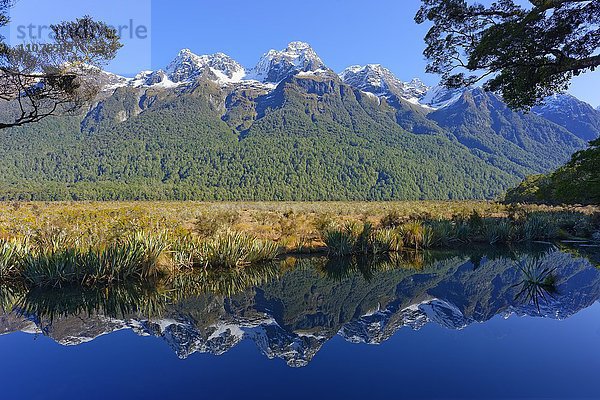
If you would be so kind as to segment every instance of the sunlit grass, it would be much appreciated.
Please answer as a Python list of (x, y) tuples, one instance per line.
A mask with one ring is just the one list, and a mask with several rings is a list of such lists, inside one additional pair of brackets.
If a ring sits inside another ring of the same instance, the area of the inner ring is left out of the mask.
[(22, 202), (0, 203), (0, 238), (31, 237), (33, 242), (41, 243), (75, 238), (77, 245), (87, 246), (109, 243), (139, 231), (156, 232), (167, 230), (176, 235), (192, 234), (201, 238), (209, 238), (228, 230), (242, 232), (257, 238), (275, 241), (290, 250), (302, 246), (305, 250), (323, 245), (322, 234), (328, 229), (351, 222), (358, 223), (368, 222), (377, 227), (395, 228), (404, 223), (415, 221), (451, 220), (456, 217), (466, 219), (475, 212), (482, 217), (498, 218), (538, 211), (579, 215), (589, 215), (599, 210), (593, 207), (579, 208), (569, 208), (538, 206), (506, 206), (498, 203), (478, 201), (409, 201), (405, 202), (252, 202), (82, 202)]
[(75, 246), (72, 241), (58, 242), (51, 240), (31, 246), (27, 240), (5, 240), (0, 243), (0, 277), (2, 281), (21, 279), (29, 285), (37, 287), (62, 287), (72, 285), (89, 286), (129, 282), (133, 281), (144, 282), (185, 269), (201, 268), (237, 268), (268, 261), (275, 259), (279, 253), (279, 247), (273, 242), (257, 239), (241, 233), (229, 232), (221, 234), (209, 239), (194, 238), (190, 236), (174, 237), (165, 232), (153, 233), (140, 231), (108, 244), (103, 243), (94, 247)]
[(230, 268), (244, 266), (272, 260), (276, 258), (278, 254), (278, 246), (273, 242), (260, 240), (239, 232), (226, 232), (217, 236), (212, 239), (202, 242), (201, 246), (200, 255), (206, 265), (213, 267), (225, 267)]
[(500, 245), (571, 238), (590, 238), (599, 231), (600, 220), (597, 207), (569, 208), (534, 206), (505, 206), (497, 203), (460, 201), (452, 202), (422, 202), (356, 203), (347, 202), (327, 203), (202, 203), (192, 202), (104, 203), (0, 203), (0, 281), (21, 280), (33, 286), (99, 285), (152, 280), (159, 276), (212, 268), (242, 268), (273, 260), (281, 254), (326, 252), (337, 257), (402, 253), (437, 248), (453, 248), (472, 243)]
[(410, 249), (414, 250), (455, 247), (470, 243), (477, 243), (493, 245), (506, 245), (526, 242), (556, 240), (574, 237), (579, 234), (592, 241), (592, 234), (600, 228), (600, 219), (597, 215), (569, 212), (525, 212), (520, 215), (503, 216), (499, 217), (481, 216), (475, 211), (467, 216), (454, 216), (450, 219), (417, 219), (402, 222), (395, 213), (382, 219), (380, 225), (375, 227), (368, 222), (362, 224), (350, 223), (330, 229), (324, 234), (324, 242), (332, 256), (345, 256), (357, 254), (376, 254), (390, 252), (397, 252)]
[(9, 240), (0, 240), (0, 282), (14, 279), (19, 276), (23, 263), (23, 259), (31, 250), (28, 239), (11, 239)]

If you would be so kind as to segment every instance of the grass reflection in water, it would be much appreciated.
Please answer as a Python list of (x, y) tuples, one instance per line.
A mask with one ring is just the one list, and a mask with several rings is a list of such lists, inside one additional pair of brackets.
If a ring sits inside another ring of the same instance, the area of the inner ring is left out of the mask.
[(551, 299), (555, 299), (557, 292), (557, 268), (547, 265), (551, 257), (548, 256), (540, 258), (526, 258), (518, 263), (517, 267), (523, 275), (523, 280), (514, 286), (521, 288), (515, 297), (515, 301), (523, 301), (531, 303), (536, 307), (537, 311), (541, 314), (541, 308), (540, 303), (548, 303)]

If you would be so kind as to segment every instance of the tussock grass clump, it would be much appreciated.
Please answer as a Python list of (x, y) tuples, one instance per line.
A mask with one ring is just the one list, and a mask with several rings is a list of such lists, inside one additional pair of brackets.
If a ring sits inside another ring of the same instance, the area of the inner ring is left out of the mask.
[(344, 256), (363, 254), (371, 254), (390, 253), (408, 250), (417, 250), (448, 247), (454, 244), (483, 243), (494, 245), (543, 240), (551, 240), (563, 237), (571, 237), (578, 232), (585, 233), (586, 237), (591, 237), (596, 226), (593, 222), (593, 216), (581, 213), (569, 212), (552, 213), (538, 212), (515, 214), (511, 217), (483, 216), (476, 211), (466, 216), (457, 215), (450, 219), (441, 219), (427, 220), (415, 219), (404, 223), (397, 214), (392, 212), (383, 219), (377, 229), (367, 221), (361, 225), (354, 223), (347, 223), (340, 228), (327, 230), (323, 239), (331, 255)]
[(31, 285), (44, 287), (48, 286), (57, 287), (73, 284), (89, 285), (98, 284), (110, 284), (118, 282), (147, 280), (160, 274), (161, 261), (169, 246), (164, 235), (150, 235), (140, 232), (123, 241), (113, 243), (95, 248), (84, 249), (76, 247), (57, 250), (52, 248), (34, 251), (24, 257), (22, 270), (21, 274), (25, 281)]
[(377, 254), (400, 251), (404, 246), (401, 233), (396, 229), (376, 229), (368, 222), (361, 225), (354, 223), (350, 223), (339, 229), (333, 229), (326, 232), (324, 236), (324, 241), (330, 254), (339, 257), (359, 254)]
[(520, 230), (521, 241), (529, 241), (553, 239), (558, 237), (558, 226), (552, 216), (536, 213), (531, 213), (526, 216)]
[(424, 246), (425, 238), (430, 243), (432, 239), (431, 234), (427, 233), (427, 229), (422, 222), (417, 221), (413, 221), (402, 225), (398, 229), (399, 233), (403, 239), (403, 242), (406, 247), (410, 247), (416, 249)]
[(183, 236), (177, 236), (172, 240), (170, 254), (172, 263), (174, 270), (190, 270), (195, 267), (203, 265), (203, 261), (200, 252), (200, 244), (199, 239), (190, 235)]
[(352, 233), (345, 230), (330, 230), (325, 233), (324, 241), (328, 249), (330, 254), (337, 256), (344, 256), (352, 254), (355, 250), (356, 239)]
[(58, 287), (70, 284), (79, 284), (84, 285), (120, 283), (130, 281), (147, 281), (180, 269), (199, 267), (230, 268), (244, 266), (275, 259), (278, 254), (278, 246), (272, 242), (259, 240), (240, 233), (227, 232), (208, 240), (203, 240), (189, 236), (172, 240), (164, 233), (153, 235), (140, 231), (120, 241), (99, 247), (86, 249), (72, 248), (56, 251), (52, 249), (32, 253), (26, 256), (23, 264), (22, 275), (26, 282), (34, 286), (51, 286)]
[[(553, 213), (551, 217), (552, 222), (554, 223), (559, 231), (559, 235), (563, 236), (567, 236), (571, 235), (576, 237), (585, 238), (592, 237), (595, 229), (594, 216), (587, 215), (579, 212), (566, 211), (562, 212)], [(543, 215), (543, 213), (534, 213), (532, 214)]]
[(15, 279), (19, 276), (21, 271), (23, 258), (30, 250), (29, 240), (11, 239), (13, 240), (0, 240), (0, 282)]
[(426, 228), (427, 232), (425, 233), (429, 236), (427, 241), (430, 247), (445, 247), (458, 240), (458, 235), (456, 231), (456, 227), (452, 221), (444, 220), (440, 220), (436, 221), (431, 221), (427, 223)]
[(73, 235), (69, 235), (67, 231), (57, 226), (42, 226), (35, 230), (31, 236), (30, 242), (34, 248), (41, 250), (59, 251), (68, 248), (77, 247), (81, 245), (80, 240), (82, 239)]
[(231, 268), (250, 265), (275, 259), (279, 253), (278, 245), (273, 242), (259, 239), (240, 233), (226, 232), (209, 239), (202, 239), (189, 235), (172, 237), (165, 232), (153, 233), (138, 231), (110, 243), (102, 243), (94, 247), (90, 246), (74, 245), (75, 241), (59, 236), (48, 238), (38, 238), (32, 247), (27, 240), (0, 241), (0, 280), (19, 279), (33, 287), (60, 287), (72, 285), (90, 286), (129, 282), (140, 282), (151, 281), (167, 274), (197, 267)]
[(159, 269), (162, 267), (172, 267), (172, 260), (168, 257), (168, 253), (172, 245), (170, 235), (165, 231), (157, 233), (151, 233), (144, 231), (137, 231), (126, 239), (125, 244), (131, 248), (137, 248), (141, 247), (143, 254), (143, 266), (145, 266), (143, 273), (142, 278), (146, 278), (160, 273)]
[(201, 245), (198, 255), (199, 259), (206, 265), (212, 267), (218, 267), (233, 268), (273, 260), (278, 256), (279, 250), (277, 244), (273, 242), (260, 240), (244, 234), (236, 232), (228, 232), (218, 235), (214, 238), (201, 243)]
[(390, 229), (383, 229), (375, 232), (372, 243), (373, 253), (377, 254), (395, 252), (399, 252), (403, 249), (404, 245), (401, 237), (396, 230)]
[(508, 243), (512, 241), (514, 228), (512, 223), (505, 219), (486, 219), (483, 224), (482, 233), (484, 238), (486, 242), (492, 245), (499, 243)]
[(222, 211), (215, 213), (206, 213), (198, 216), (194, 224), (193, 231), (201, 238), (210, 238), (216, 236), (221, 231), (235, 224), (239, 218), (239, 214), (235, 211)]
[(393, 210), (384, 215), (380, 222), (380, 227), (387, 229), (393, 229), (399, 227), (402, 223), (406, 222), (406, 218), (397, 210)]
[(78, 273), (81, 267), (80, 259), (80, 254), (74, 249), (66, 249), (58, 251), (49, 251), (34, 253), (27, 255), (24, 260), (23, 265), (22, 275), (26, 282), (34, 286), (53, 286), (58, 287), (68, 283), (74, 283), (78, 281)]

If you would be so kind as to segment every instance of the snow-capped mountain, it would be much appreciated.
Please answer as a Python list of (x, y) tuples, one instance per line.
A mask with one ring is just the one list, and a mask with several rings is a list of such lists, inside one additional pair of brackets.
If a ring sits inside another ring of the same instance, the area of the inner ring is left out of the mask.
[(444, 108), (458, 101), (461, 97), (468, 89), (448, 89), (442, 86), (434, 86), (428, 90), (426, 94), (419, 100), (421, 104), (429, 107), (435, 109), (439, 109)]
[(112, 90), (123, 86), (136, 87), (171, 88), (189, 85), (201, 77), (211, 80), (223, 86), (234, 85), (244, 86), (262, 84), (257, 86), (273, 89), (276, 84), (292, 75), (304, 73), (311, 73), (330, 72), (313, 49), (307, 43), (299, 42), (291, 42), (284, 51), (271, 50), (265, 54), (254, 68), (248, 70), (228, 55), (221, 53), (217, 53), (210, 55), (196, 55), (188, 49), (181, 50), (175, 58), (166, 68), (155, 71), (142, 71), (133, 78), (125, 78), (110, 74), (114, 78), (107, 80), (105, 90)]
[(199, 56), (193, 53), (188, 49), (183, 49), (178, 54), (174, 60), (163, 70), (151, 71), (143, 71), (125, 83), (126, 86), (141, 87), (157, 87), (170, 88), (184, 85), (192, 83), (200, 77), (205, 77), (218, 83), (224, 85), (240, 82), (246, 74), (244, 67), (230, 57), (222, 53), (217, 53), (210, 55), (205, 55)]
[(171, 63), (167, 67), (165, 71), (170, 80), (176, 83), (183, 82), (188, 82), (195, 79), (208, 71), (213, 74), (217, 81), (225, 83), (232, 83), (241, 81), (246, 74), (244, 67), (230, 57), (222, 53), (198, 56), (193, 53), (188, 49), (183, 49)]
[(309, 44), (302, 42), (292, 42), (283, 51), (271, 50), (262, 57), (256, 66), (249, 73), (248, 78), (267, 83), (277, 83), (296, 73), (313, 71), (317, 71), (321, 69), (326, 69), (326, 66)]
[(531, 110), (535, 113), (555, 123), (564, 127), (575, 134), (580, 138), (587, 141), (597, 138), (600, 131), (600, 113), (590, 105), (569, 94), (559, 94), (546, 98), (543, 105), (535, 107)]
[[(262, 56), (254, 68), (246, 68), (226, 54), (197, 55), (188, 49), (182, 49), (166, 68), (153, 71), (143, 71), (131, 79), (102, 71), (97, 78), (103, 88), (103, 93), (108, 93), (120, 87), (143, 88), (147, 87), (168, 89), (188, 86), (203, 77), (225, 87), (256, 87), (262, 90), (272, 90), (282, 81), (291, 76), (324, 76), (331, 79), (335, 76), (310, 45), (304, 42), (291, 42), (284, 50), (270, 50)], [(437, 109), (444, 108), (456, 102), (468, 89), (448, 89), (441, 86), (430, 87), (417, 78), (407, 82), (399, 79), (388, 69), (379, 64), (369, 64), (364, 66), (356, 65), (347, 68), (339, 74), (339, 78), (349, 86), (388, 100), (402, 99), (429, 109)], [(534, 110), (538, 114), (543, 116), (554, 115), (554, 119), (548, 118), (557, 123), (560, 118), (555, 115), (560, 109), (562, 114), (574, 115), (587, 114), (591, 109), (597, 117), (597, 110), (569, 95), (559, 95), (548, 99), (547, 104)], [(586, 109), (582, 111), (583, 104)], [(595, 122), (590, 123), (595, 126)]]
[(429, 90), (428, 86), (418, 79), (414, 79), (408, 83), (400, 80), (389, 70), (378, 64), (370, 64), (365, 66), (352, 66), (346, 69), (340, 74), (340, 78), (347, 84), (366, 92), (374, 94), (379, 97), (384, 97), (389, 98), (396, 96), (417, 104), (422, 99)]
[(438, 109), (446, 107), (456, 102), (467, 89), (462, 89), (450, 90), (440, 86), (429, 87), (419, 79), (415, 78), (408, 82), (405, 82), (399, 79), (388, 69), (378, 64), (370, 64), (365, 66), (353, 66), (346, 69), (340, 74), (340, 78), (347, 84), (362, 91), (390, 100), (397, 98), (432, 109)]

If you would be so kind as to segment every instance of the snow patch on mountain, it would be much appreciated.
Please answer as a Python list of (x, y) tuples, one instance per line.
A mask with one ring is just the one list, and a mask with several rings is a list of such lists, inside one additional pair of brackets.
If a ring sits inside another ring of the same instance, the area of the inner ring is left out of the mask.
[[(122, 87), (168, 89), (185, 88), (200, 78), (211, 80), (224, 87), (233, 87), (242, 89), (255, 88), (266, 91), (271, 91), (282, 81), (294, 75), (300, 78), (331, 78), (334, 74), (323, 62), (311, 46), (305, 42), (295, 41), (282, 50), (271, 50), (262, 56), (254, 68), (247, 69), (226, 54), (197, 55), (188, 49), (182, 49), (166, 68), (153, 71), (143, 71), (131, 79), (100, 70), (96, 77), (104, 94), (111, 93)], [(464, 93), (470, 89), (450, 89), (440, 86), (430, 87), (417, 78), (407, 82), (400, 80), (388, 69), (379, 64), (349, 66), (338, 75), (347, 84), (371, 96), (375, 96), (379, 99), (396, 100), (401, 99), (428, 109), (435, 110), (447, 107), (459, 100)], [(563, 94), (547, 98), (545, 105), (533, 110), (536, 114), (553, 113), (578, 111), (572, 109), (575, 97)], [(600, 105), (593, 110), (600, 112)]]
[[(188, 86), (201, 77), (211, 80), (224, 87), (231, 86), (238, 88), (259, 88), (266, 91), (271, 91), (282, 81), (292, 76), (303, 78), (334, 78), (334, 74), (325, 64), (309, 44), (297, 41), (290, 43), (284, 50), (271, 50), (264, 54), (254, 68), (247, 70), (239, 63), (223, 53), (217, 53), (210, 55), (197, 55), (188, 49), (181, 50), (175, 58), (166, 68), (153, 71), (143, 71), (131, 79), (108, 74), (103, 77), (106, 91), (113, 91), (120, 87), (171, 89)], [(439, 87), (431, 88), (417, 78), (407, 82), (401, 81), (388, 69), (379, 64), (369, 64), (364, 66), (355, 65), (347, 68), (339, 76), (345, 83), (371, 95), (386, 99), (399, 98), (416, 105), (434, 109), (443, 108), (457, 100), (464, 91), (452, 91)]]
[(284, 51), (271, 50), (262, 57), (256, 67), (248, 71), (239, 63), (230, 57), (222, 53), (217, 53), (210, 55), (197, 55), (188, 49), (181, 50), (175, 58), (166, 68), (155, 71), (143, 71), (132, 78), (111, 78), (104, 90), (113, 91), (120, 87), (128, 87), (143, 88), (147, 87), (169, 89), (186, 86), (203, 77), (213, 81), (223, 86), (259, 87), (268, 90), (274, 89), (278, 83), (292, 75), (300, 74), (301, 77), (322, 76), (331, 73), (309, 44), (302, 42), (291, 42)]
[(439, 109), (447, 107), (455, 103), (460, 99), (467, 89), (448, 89), (444, 87), (440, 86), (436, 86), (429, 89), (427, 93), (420, 99), (420, 104), (427, 106), (433, 109)]
[(246, 72), (245, 68), (232, 58), (222, 53), (217, 53), (210, 55), (197, 55), (193, 53), (188, 49), (182, 49), (175, 58), (165, 69), (161, 69), (154, 71), (143, 71), (132, 78), (127, 78), (119, 77), (111, 79), (111, 84), (104, 87), (104, 90), (114, 90), (120, 87), (126, 87), (143, 88), (147, 87), (169, 89), (189, 85), (201, 77), (206, 77), (223, 86), (242, 82), (246, 76)]
[(136, 87), (143, 87), (168, 88), (174, 88), (180, 85), (169, 78), (164, 70), (159, 70), (157, 71), (143, 71), (137, 75), (129, 82), (129, 86)]
[(404, 82), (400, 80), (388, 69), (379, 64), (369, 64), (365, 66), (356, 65), (349, 67), (339, 74), (340, 78), (347, 84), (358, 89), (365, 92), (374, 94), (380, 97), (390, 98), (394, 96), (407, 100), (415, 104), (419, 104), (420, 99), (428, 92), (429, 88), (420, 80), (415, 78), (409, 82)]
[(286, 49), (279, 51), (275, 50), (271, 50), (264, 55), (259, 61), (257, 65), (248, 74), (247, 79), (251, 79), (266, 83), (277, 83), (285, 79), (291, 75), (303, 72), (316, 71), (322, 69), (326, 69), (326, 66), (309, 44), (302, 42), (293, 42), (288, 45)]
[(557, 113), (568, 113), (571, 118), (585, 117), (590, 110), (596, 110), (590, 105), (578, 99), (575, 96), (565, 93), (555, 94), (546, 98), (541, 105), (534, 107), (532, 111), (537, 114), (543, 116), (550, 112)]
[(450, 90), (440, 86), (429, 87), (418, 78), (413, 79), (409, 82), (405, 82), (399, 79), (388, 69), (379, 64), (369, 64), (364, 66), (357, 65), (349, 67), (339, 74), (340, 78), (347, 84), (364, 92), (369, 93), (378, 97), (389, 99), (399, 98), (413, 104), (422, 106), (431, 109), (438, 109), (446, 107), (457, 101), (465, 91), (465, 89)]
[(217, 53), (210, 55), (205, 55), (199, 56), (193, 53), (188, 49), (183, 49), (173, 61), (167, 67), (165, 71), (170, 80), (176, 83), (181, 82), (188, 82), (197, 78), (208, 71), (212, 72), (216, 77), (217, 82), (222, 83), (235, 83), (240, 81), (245, 77), (246, 73), (245, 69), (237, 62), (230, 57), (222, 53)]
[(555, 95), (547, 97), (541, 105), (532, 108), (533, 113), (551, 121), (563, 127), (585, 141), (590, 141), (600, 137), (600, 115), (597, 110), (587, 103), (578, 99), (570, 94), (555, 94)]

